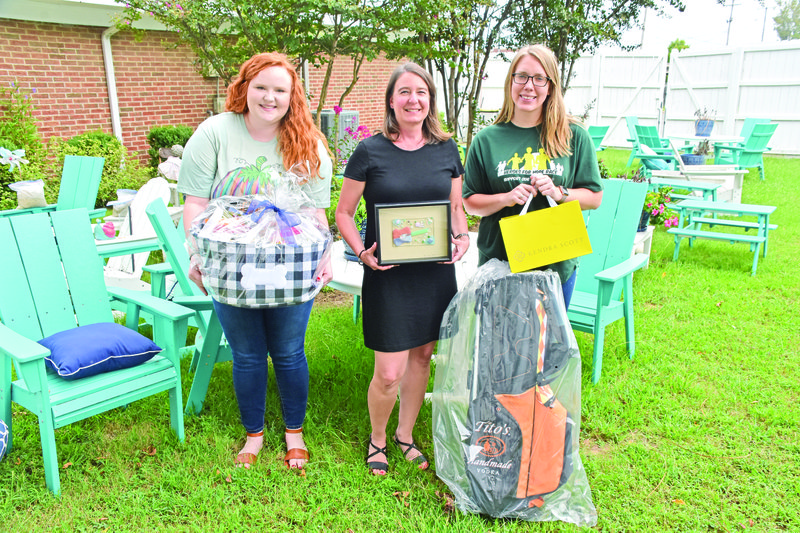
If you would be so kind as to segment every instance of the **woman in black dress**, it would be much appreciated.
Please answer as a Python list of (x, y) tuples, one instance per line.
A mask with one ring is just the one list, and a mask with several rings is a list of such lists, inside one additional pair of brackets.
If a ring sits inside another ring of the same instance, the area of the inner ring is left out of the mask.
[[(336, 223), (345, 241), (355, 250), (364, 266), (362, 292), (364, 345), (375, 351), (374, 374), (368, 390), (368, 403), (372, 430), (368, 445), (367, 466), (374, 475), (385, 475), (388, 469), (386, 426), (400, 391), (398, 423), (393, 439), (406, 458), (426, 470), (429, 462), (414, 443), (412, 433), (429, 380), (431, 358), (444, 311), (457, 290), (454, 265), (465, 253), (469, 245), (466, 220), (461, 198), (463, 168), (455, 142), (440, 127), (435, 102), (436, 92), (432, 77), (418, 65), (409, 63), (397, 68), (390, 77), (385, 96), (385, 116), (382, 131), (359, 144), (347, 164), (336, 214)], [(450, 200), (452, 232), (453, 261), (449, 263), (411, 263), (387, 266), (378, 265), (374, 204), (380, 203), (424, 202)], [(363, 195), (367, 206), (368, 220), (365, 238), (362, 242), (353, 219), (358, 202)]]

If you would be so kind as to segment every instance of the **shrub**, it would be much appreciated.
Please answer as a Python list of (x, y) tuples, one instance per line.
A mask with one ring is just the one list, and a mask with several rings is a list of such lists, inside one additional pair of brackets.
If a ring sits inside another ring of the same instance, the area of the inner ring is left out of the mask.
[[(78, 135), (67, 141), (55, 141), (54, 148), (55, 159), (58, 163), (58, 169), (63, 167), (64, 156), (71, 155), (105, 157), (103, 172), (95, 207), (104, 207), (109, 202), (117, 199), (117, 189), (139, 189), (154, 173), (148, 169), (143, 169), (135, 159), (128, 159), (126, 149), (117, 138), (103, 131), (97, 130)], [(60, 184), (60, 174), (53, 179)]]
[[(12, 82), (8, 88), (0, 88), (0, 147), (13, 151), (23, 149), (28, 163), (13, 171), (5, 166), (0, 167), (0, 210), (16, 208), (16, 194), (7, 185), (14, 182), (23, 180), (45, 178), (48, 165), (46, 158), (46, 149), (41, 140), (33, 113), (33, 96), (36, 92), (35, 88), (29, 91), (25, 91)], [(46, 196), (49, 200), (53, 197), (51, 184), (45, 180)], [(57, 186), (55, 190), (57, 196)]]
[(161, 161), (158, 153), (159, 149), (165, 147), (169, 148), (176, 144), (184, 146), (193, 133), (193, 129), (189, 126), (185, 125), (178, 125), (174, 126), (156, 126), (151, 129), (147, 136), (147, 141), (151, 148), (147, 151), (150, 158), (150, 166), (155, 169)]

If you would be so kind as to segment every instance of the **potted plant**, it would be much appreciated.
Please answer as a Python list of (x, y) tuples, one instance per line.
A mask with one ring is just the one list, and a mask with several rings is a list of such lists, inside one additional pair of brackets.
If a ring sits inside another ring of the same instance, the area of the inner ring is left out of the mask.
[(681, 154), (681, 158), (686, 165), (704, 165), (706, 157), (711, 153), (709, 141), (707, 139), (699, 142), (693, 150), (691, 154)]
[[(659, 225), (663, 224), (666, 229), (678, 225), (678, 218), (675, 212), (666, 207), (671, 201), (671, 197), (672, 187), (665, 186), (655, 190), (651, 190), (646, 194), (637, 231), (642, 232), (646, 231), (649, 224), (655, 225)], [(627, 173), (618, 174), (616, 178), (623, 179), (628, 179), (635, 182), (649, 181), (647, 177), (643, 174), (640, 167), (629, 177)]]
[(666, 207), (671, 201), (670, 193), (673, 187), (666, 186), (658, 189), (649, 191), (646, 195), (639, 227), (637, 231), (645, 231), (649, 223), (656, 226), (663, 224), (666, 229), (678, 225), (678, 218), (675, 212)]
[(715, 121), (716, 111), (705, 106), (694, 111), (697, 118), (695, 122), (695, 134), (698, 136), (706, 137), (710, 136)]

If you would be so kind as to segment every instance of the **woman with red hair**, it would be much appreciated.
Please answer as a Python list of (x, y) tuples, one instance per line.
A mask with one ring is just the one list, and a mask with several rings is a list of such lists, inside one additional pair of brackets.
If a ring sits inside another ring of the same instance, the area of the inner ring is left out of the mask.
[[(330, 192), (332, 165), (324, 136), (313, 123), (301, 82), (294, 68), (283, 54), (263, 53), (254, 56), (242, 65), (238, 75), (227, 89), (226, 112), (212, 117), (201, 124), (185, 146), (177, 190), (186, 195), (183, 216), (188, 243), (194, 242), (189, 232), (193, 219), (205, 210), (211, 199), (223, 193), (232, 194), (226, 183), (232, 172), (251, 179), (237, 179), (234, 194), (239, 195), (254, 194), (266, 176), (282, 173), (296, 165), (308, 172), (302, 187), (315, 204), (319, 221), (327, 228), (326, 208), (330, 206)], [(246, 443), (233, 462), (246, 468), (254, 463), (262, 447), (268, 374), (268, 356), (272, 359), (281, 401), (287, 451), (284, 461), (288, 468), (303, 468), (309, 458), (302, 432), (307, 403), (309, 376), (304, 347), (305, 334), (313, 299), (303, 304), (268, 308), (251, 308), (229, 305), (214, 301), (215, 308), (233, 356), (233, 382), (242, 421), (246, 431)], [(193, 255), (188, 276), (204, 291), (198, 257)], [(328, 262), (322, 266), (322, 284), (331, 280), (332, 271)]]

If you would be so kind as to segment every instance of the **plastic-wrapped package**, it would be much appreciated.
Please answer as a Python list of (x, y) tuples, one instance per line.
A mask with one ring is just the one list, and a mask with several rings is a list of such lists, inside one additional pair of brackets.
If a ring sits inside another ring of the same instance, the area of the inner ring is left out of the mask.
[(17, 193), (18, 201), (17, 209), (23, 209), (35, 207), (43, 207), (47, 205), (44, 194), (44, 183), (41, 178), (36, 180), (29, 180), (11, 183), (7, 185)]
[(558, 520), (584, 526), (596, 525), (597, 517), (587, 477), (578, 452), (581, 411), (581, 365), (578, 347), (567, 317), (559, 276), (552, 271), (536, 271), (512, 274), (506, 261), (491, 260), (482, 266), (452, 300), (443, 318), (437, 352), (434, 388), (432, 397), (434, 442), (437, 474), (454, 493), (457, 507), (462, 511), (532, 521)]
[(211, 296), (222, 303), (244, 307), (275, 307), (302, 303), (314, 298), (322, 287), (320, 267), (330, 252), (331, 234), (327, 227), (318, 221), (313, 203), (297, 184), (295, 175), (287, 173), (283, 179), (272, 181), (266, 195), (224, 196), (211, 200), (207, 208), (194, 219), (190, 230), (200, 255), (204, 286)]

